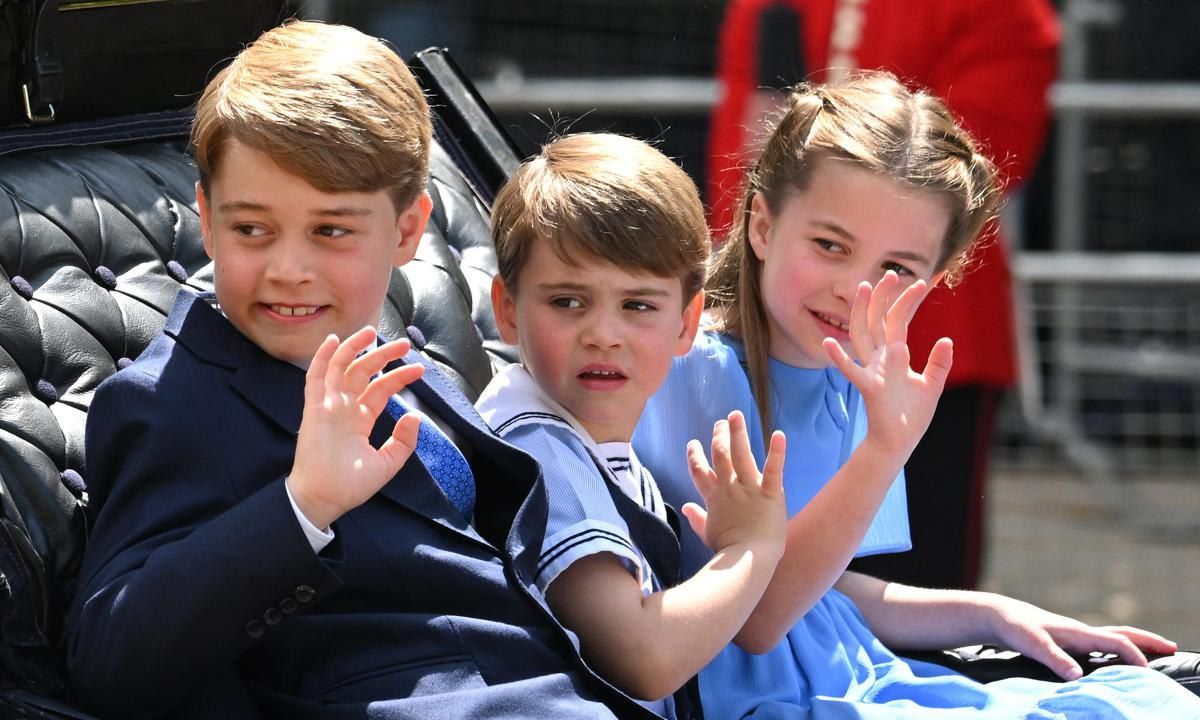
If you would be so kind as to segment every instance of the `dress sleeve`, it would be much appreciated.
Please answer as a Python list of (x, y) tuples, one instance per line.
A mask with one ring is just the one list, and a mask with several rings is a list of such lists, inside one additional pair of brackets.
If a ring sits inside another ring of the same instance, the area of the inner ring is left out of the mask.
[[(902, 468), (889, 488), (856, 553), (857, 558), (876, 554), (905, 552), (912, 549), (905, 474)], [(848, 386), (848, 404), (849, 426), (846, 430), (845, 441), (838, 465), (843, 466), (853, 452), (865, 439), (867, 432), (867, 418), (865, 406), (861, 396), (853, 386)]]
[(610, 553), (616, 556), (638, 581), (642, 582), (641, 557), (632, 540), (627, 526), (615, 507), (606, 480), (583, 444), (570, 430), (549, 425), (529, 424), (515, 428), (506, 434), (504, 439), (531, 454), (541, 465), (549, 503), (549, 513), (544, 541), (535, 577), (539, 589), (545, 592), (561, 572), (579, 559), (598, 553)]
[(735, 352), (711, 333), (700, 333), (688, 354), (675, 359), (664, 383), (647, 403), (633, 437), (634, 449), (642, 463), (656, 479), (665, 500), (677, 508), (686, 502), (701, 502), (700, 497), (691, 480), (686, 454), (687, 443), (692, 439), (699, 439), (708, 457), (714, 423), (734, 410), (740, 410), (746, 415), (754, 457), (761, 462), (765, 456), (760, 424), (748, 381)]
[[(633, 446), (641, 463), (654, 477), (664, 500), (678, 510), (687, 502), (703, 503), (688, 470), (686, 451), (688, 441), (694, 438), (701, 442), (708, 457), (714, 423), (737, 408), (746, 415), (753, 455), (761, 462), (765, 456), (760, 424), (748, 381), (734, 350), (723, 343), (715, 333), (701, 332), (687, 355), (675, 359), (664, 383), (646, 405), (633, 437)], [(711, 552), (685, 521), (681, 536), (683, 577), (690, 577), (712, 556)]]

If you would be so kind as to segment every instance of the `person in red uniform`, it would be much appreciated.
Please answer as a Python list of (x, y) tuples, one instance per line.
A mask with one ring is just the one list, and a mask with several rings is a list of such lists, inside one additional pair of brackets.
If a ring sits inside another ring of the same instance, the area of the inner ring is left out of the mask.
[[(724, 89), (713, 114), (709, 140), (708, 199), (715, 236), (720, 239), (728, 227), (743, 170), (779, 95), (776, 90), (800, 80), (830, 81), (854, 69), (887, 69), (913, 87), (925, 87), (943, 98), (1000, 166), (1011, 191), (1033, 170), (1048, 124), (1047, 91), (1056, 74), (1059, 28), (1049, 0), (730, 0), (722, 26), (718, 53), (718, 75)], [(913, 551), (856, 560), (851, 568), (886, 579), (924, 586), (974, 588), (978, 582), (982, 557), (984, 485), (997, 401), (1016, 378), (1010, 278), (1003, 238), (998, 235), (978, 252), (966, 276), (953, 288), (938, 288), (926, 299), (909, 333), (912, 357), (925, 358), (937, 337), (948, 336), (956, 342), (953, 370), (932, 425), (906, 467)]]

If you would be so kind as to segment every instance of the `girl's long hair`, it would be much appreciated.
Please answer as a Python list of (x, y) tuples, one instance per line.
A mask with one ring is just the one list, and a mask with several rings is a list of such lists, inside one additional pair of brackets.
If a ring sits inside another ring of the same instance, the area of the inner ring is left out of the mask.
[(762, 422), (764, 437), (768, 437), (774, 421), (770, 416), (768, 359), (771, 337), (761, 293), (762, 264), (749, 244), (749, 223), (754, 196), (760, 196), (771, 214), (777, 215), (789, 194), (807, 189), (819, 158), (837, 158), (890, 178), (905, 186), (934, 192), (950, 199), (951, 219), (936, 269), (947, 271), (945, 282), (950, 286), (961, 277), (970, 248), (996, 214), (1001, 196), (997, 168), (939, 99), (923, 91), (910, 91), (889, 73), (863, 71), (835, 85), (800, 84), (791, 92), (787, 107), (746, 178), (724, 246), (713, 256), (705, 281), (707, 306), (718, 330), (733, 334), (744, 343), (749, 379)]

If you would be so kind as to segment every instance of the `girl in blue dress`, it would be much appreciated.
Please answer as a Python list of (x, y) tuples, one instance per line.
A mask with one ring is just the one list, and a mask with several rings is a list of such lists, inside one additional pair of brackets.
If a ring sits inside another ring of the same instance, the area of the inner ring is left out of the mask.
[[(908, 547), (903, 492), (896, 487), (903, 463), (927, 427), (953, 357), (950, 339), (935, 344), (922, 375), (910, 370), (905, 328), (928, 286), (957, 279), (967, 249), (994, 215), (998, 201), (995, 168), (937, 98), (908, 90), (890, 75), (869, 72), (836, 86), (800, 86), (749, 173), (733, 229), (706, 278), (709, 329), (698, 337), (690, 353), (676, 361), (662, 389), (649, 401), (634, 438), (635, 449), (671, 504), (702, 502), (689, 477), (683, 449), (690, 438), (707, 436), (714, 420), (737, 408), (746, 412), (756, 453), (771, 429), (783, 429), (789, 442), (783, 474), (790, 516), (787, 549), (761, 601), (738, 638), (699, 675), (703, 705), (707, 718), (1200, 718), (1200, 700), (1167, 677), (1145, 668), (1145, 653), (1175, 653), (1175, 643), (1136, 628), (1097, 628), (994, 593), (908, 588), (844, 570), (852, 556)], [(1068, 681), (1060, 684), (1015, 678), (983, 685), (940, 666), (902, 659), (887, 648), (936, 649), (975, 643), (997, 644), (1040, 660)], [(1070, 653), (1115, 652), (1128, 663), (1084, 675)], [(684, 572), (692, 571), (710, 556), (696, 535), (684, 529)], [(851, 314), (851, 306), (870, 299), (869, 311)]]

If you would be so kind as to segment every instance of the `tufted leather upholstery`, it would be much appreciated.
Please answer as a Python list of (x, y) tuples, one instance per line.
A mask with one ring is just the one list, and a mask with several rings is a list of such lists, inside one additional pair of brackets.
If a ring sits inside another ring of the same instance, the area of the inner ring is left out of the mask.
[(0, 630), (4, 640), (3, 670), (19, 681), (54, 690), (54, 678), (45, 674), (40, 655), (59, 635), (58, 619), (82, 552), (83, 438), (86, 413), (95, 386), (148, 344), (182, 281), (202, 288), (208, 283), (195, 210), (188, 198), (193, 171), (178, 144), (147, 144), (117, 152), (100, 148), (51, 151), (0, 159), (3, 201), (0, 205), (0, 491), (3, 495), (0, 542), (0, 566), (6, 581), (0, 589)]
[[(194, 191), (196, 169), (186, 154), (186, 137), (130, 144), (45, 150), (0, 157), (0, 590), (0, 687), (21, 687), (53, 695), (63, 690), (57, 652), (62, 617), (83, 550), (86, 483), (83, 442), (86, 416), (94, 390), (104, 379), (138, 355), (158, 332), (180, 286), (211, 290), (213, 270), (202, 248)], [(490, 311), (489, 288), (497, 266), (488, 233), (486, 206), (442, 146), (433, 152), (429, 187), (435, 210), (414, 260), (393, 275), (380, 329), (386, 337), (410, 336), (415, 346), (444, 368), (473, 399), (491, 379), (494, 368), (513, 359), (512, 350), (500, 342)]]

